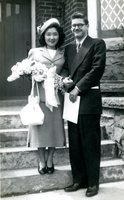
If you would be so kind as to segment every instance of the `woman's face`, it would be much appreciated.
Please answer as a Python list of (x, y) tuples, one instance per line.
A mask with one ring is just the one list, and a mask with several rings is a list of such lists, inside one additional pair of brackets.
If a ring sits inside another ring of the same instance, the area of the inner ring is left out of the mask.
[(54, 49), (56, 48), (56, 44), (58, 43), (59, 38), (59, 34), (57, 30), (55, 29), (57, 28), (52, 27), (50, 29), (49, 27), (45, 33), (45, 41), (47, 45), (47, 48)]

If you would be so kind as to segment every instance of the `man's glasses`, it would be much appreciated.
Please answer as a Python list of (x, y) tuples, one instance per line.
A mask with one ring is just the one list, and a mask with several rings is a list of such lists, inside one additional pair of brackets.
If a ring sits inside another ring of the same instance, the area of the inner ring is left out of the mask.
[(86, 25), (84, 24), (80, 24), (82, 23), (78, 24), (72, 24), (72, 28), (76, 28), (76, 27), (80, 28), (84, 28), (82, 27)]

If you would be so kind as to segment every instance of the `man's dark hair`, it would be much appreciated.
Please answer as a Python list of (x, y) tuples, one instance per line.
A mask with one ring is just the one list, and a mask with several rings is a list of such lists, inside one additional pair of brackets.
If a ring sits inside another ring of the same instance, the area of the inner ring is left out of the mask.
[(39, 40), (39, 42), (41, 46), (42, 47), (46, 45), (45, 38), (45, 32), (50, 28), (54, 28), (52, 27), (56, 28), (57, 32), (58, 30), (59, 38), (57, 45), (56, 43), (56, 48), (61, 47), (63, 44), (65, 39), (65, 35), (63, 31), (63, 28), (59, 26), (59, 25), (55, 23), (56, 24), (51, 24), (43, 33), (40, 37)]
[(71, 16), (71, 20), (76, 19), (83, 19), (85, 24), (87, 25), (89, 23), (87, 17), (87, 16), (80, 12), (76, 12)]

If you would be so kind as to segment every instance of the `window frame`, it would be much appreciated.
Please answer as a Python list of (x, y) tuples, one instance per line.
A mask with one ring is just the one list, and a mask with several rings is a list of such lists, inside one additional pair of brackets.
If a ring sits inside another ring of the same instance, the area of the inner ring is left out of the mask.
[(101, 27), (101, 0), (97, 0), (97, 13), (98, 19), (97, 17), (98, 27), (98, 37), (105, 38), (110, 38), (119, 37), (123, 37), (124, 33), (123, 35), (124, 29), (124, 27), (123, 27), (120, 29), (115, 29), (111, 30), (111, 29), (106, 30), (102, 30)]
[(88, 5), (87, 9), (88, 13), (89, 27), (89, 34), (91, 37), (108, 38), (124, 37), (124, 27), (122, 27), (122, 29), (106, 30), (101, 30), (101, 0), (87, 0), (87, 7)]

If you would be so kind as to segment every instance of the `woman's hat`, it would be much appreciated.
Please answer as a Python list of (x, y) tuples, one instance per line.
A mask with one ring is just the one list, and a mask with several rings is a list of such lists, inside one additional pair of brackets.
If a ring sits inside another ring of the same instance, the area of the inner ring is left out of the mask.
[(45, 30), (51, 25), (54, 24), (58, 24), (60, 27), (60, 25), (59, 21), (55, 18), (52, 18), (48, 20), (41, 26), (41, 25), (37, 27), (37, 33), (40, 35), (42, 35)]

